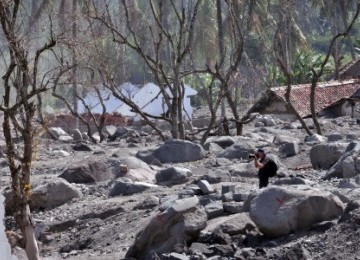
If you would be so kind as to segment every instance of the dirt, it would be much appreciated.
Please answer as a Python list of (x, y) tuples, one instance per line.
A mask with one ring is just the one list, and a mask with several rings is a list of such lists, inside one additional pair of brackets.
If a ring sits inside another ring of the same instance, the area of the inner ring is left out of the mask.
[[(213, 154), (208, 154), (202, 161), (175, 164), (192, 170), (193, 175), (190, 181), (184, 184), (147, 191), (129, 196), (119, 196), (111, 198), (107, 195), (112, 181), (106, 181), (94, 184), (79, 184), (75, 185), (83, 192), (83, 197), (52, 209), (33, 211), (34, 220), (43, 225), (42, 234), (39, 240), (39, 246), (42, 259), (101, 259), (122, 259), (133, 242), (136, 235), (148, 222), (152, 214), (158, 208), (138, 209), (133, 209), (146, 198), (153, 195), (161, 199), (167, 196), (177, 194), (192, 184), (193, 180), (210, 170), (215, 168), (214, 164), (215, 158)], [(360, 259), (360, 209), (355, 207), (353, 211), (348, 212), (340, 219), (319, 230), (301, 230), (290, 235), (275, 239), (266, 239), (256, 247), (248, 249), (252, 252), (247, 259)], [(151, 142), (140, 141), (136, 147), (130, 148), (124, 141), (94, 145), (90, 145), (94, 151), (102, 151), (102, 153), (94, 152), (76, 152), (72, 150), (72, 143), (66, 143), (45, 139), (41, 140), (37, 149), (37, 157), (33, 165), (32, 181), (36, 183), (45, 182), (55, 178), (69, 165), (88, 160), (104, 158), (108, 158), (115, 153), (121, 156), (135, 155), (140, 148), (152, 146), (161, 142), (154, 136)], [(299, 155), (281, 158), (282, 163), (288, 168), (290, 175), (299, 175), (325, 189), (336, 185), (338, 181), (328, 182), (320, 180), (323, 173), (312, 169), (309, 158), (310, 145), (302, 144)], [(350, 133), (358, 134), (359, 126), (355, 124), (339, 126), (330, 119), (325, 121), (328, 126), (325, 133), (337, 132), (344, 135)], [(257, 180), (256, 176), (237, 180), (236, 184), (249, 191), (257, 188)], [(305, 133), (302, 129), (283, 129), (279, 127), (279, 132), (289, 134), (304, 141)], [(1, 187), (7, 187), (11, 181), (7, 168), (2, 168)], [(69, 152), (72, 156), (62, 157), (53, 155), (53, 150), (63, 150)], [(6, 217), (7, 226), (16, 230), (16, 226), (11, 217)], [(245, 133), (257, 131), (253, 124), (245, 127)], [(230, 164), (235, 164), (241, 161), (234, 159)], [(221, 187), (221, 183), (213, 185), (217, 188)], [(277, 179), (272, 178), (270, 185)], [(174, 164), (168, 164), (163, 167), (167, 167)], [(273, 145), (270, 149), (276, 150)]]

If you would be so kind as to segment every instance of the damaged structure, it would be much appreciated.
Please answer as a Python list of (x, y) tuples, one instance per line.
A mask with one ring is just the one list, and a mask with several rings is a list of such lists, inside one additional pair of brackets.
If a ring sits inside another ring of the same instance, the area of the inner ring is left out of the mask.
[[(317, 115), (329, 117), (350, 116), (354, 118), (360, 118), (360, 79), (352, 79), (350, 80), (324, 82), (318, 83), (315, 92), (315, 110)], [(285, 95), (287, 87), (285, 86), (271, 88), (264, 92), (248, 112), (249, 113), (271, 114), (283, 120), (289, 120), (291, 121), (297, 119), (290, 109), (286, 106)], [(303, 84), (301, 85), (293, 85), (291, 89), (290, 99), (294, 107), (301, 117), (305, 118), (311, 116), (310, 103), (310, 98), (311, 84)]]

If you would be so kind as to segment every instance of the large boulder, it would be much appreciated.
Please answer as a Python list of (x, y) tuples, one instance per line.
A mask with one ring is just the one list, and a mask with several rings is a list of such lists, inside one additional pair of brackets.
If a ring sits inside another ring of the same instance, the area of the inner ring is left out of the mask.
[(207, 139), (203, 146), (205, 150), (209, 150), (210, 146), (210, 144), (212, 144), (214, 143), (218, 145), (222, 148), (224, 149), (234, 144), (235, 142), (234, 138), (230, 136), (222, 136), (220, 137), (211, 137)]
[(155, 253), (158, 255), (166, 253), (174, 252), (176, 247), (180, 241), (185, 243), (196, 240), (201, 230), (205, 228), (207, 219), (204, 209), (200, 206), (198, 197), (191, 197), (185, 199), (177, 200), (168, 208), (165, 211), (155, 214), (145, 228), (137, 234), (134, 244), (129, 249), (126, 254), (126, 258), (143, 259), (151, 259), (151, 254)]
[(310, 151), (310, 157), (311, 163), (314, 169), (328, 169), (338, 161), (344, 152), (348, 144), (344, 143), (340, 143), (334, 142), (336, 143), (326, 143), (318, 144), (312, 147)]
[(151, 188), (155, 188), (159, 187), (157, 185), (141, 182), (134, 182), (129, 179), (125, 178), (119, 178), (114, 181), (114, 182), (110, 188), (109, 195), (110, 197), (121, 195), (131, 195), (137, 193), (139, 193)]
[(59, 206), (68, 202), (75, 198), (83, 197), (81, 191), (77, 189), (74, 185), (69, 183), (66, 181), (61, 179), (57, 179), (48, 183), (36, 186), (32, 191), (32, 193), (30, 201), (30, 205), (32, 209), (36, 208), (45, 209), (53, 208)]
[(178, 163), (192, 161), (196, 161), (202, 159), (205, 151), (200, 145), (194, 143), (189, 141), (179, 140), (168, 140), (160, 146), (156, 148), (152, 148), (144, 150), (138, 152), (136, 156), (137, 157), (143, 160), (148, 164), (152, 163), (156, 159), (163, 163)]
[(109, 180), (114, 179), (114, 176), (110, 170), (103, 161), (91, 161), (87, 163), (76, 163), (67, 167), (59, 176), (64, 179), (71, 183), (92, 183)]
[[(32, 191), (29, 204), (31, 209), (48, 209), (56, 207), (66, 203), (74, 199), (82, 197), (81, 191), (71, 184), (62, 179), (55, 179), (42, 183), (34, 184), (35, 187)], [(6, 215), (10, 215), (14, 213), (14, 208), (13, 193), (10, 188), (4, 189), (5, 205)]]
[(53, 138), (55, 140), (60, 140), (63, 136), (63, 138), (67, 137), (65, 138), (70, 138), (72, 141), (72, 137), (60, 127), (50, 127), (49, 129), (48, 127), (48, 132), (52, 139)]
[(340, 178), (351, 178), (359, 174), (360, 174), (360, 143), (356, 142), (353, 142), (349, 144), (344, 153), (341, 157), (326, 173), (324, 177), (324, 179), (330, 179), (335, 177)]
[(329, 192), (325, 192), (303, 185), (298, 186), (280, 187), (272, 187), (264, 189), (260, 194), (251, 201), (250, 212), (250, 217), (261, 231), (265, 234), (271, 237), (277, 237), (282, 235), (286, 235), (293, 231), (303, 228), (308, 228), (314, 223), (333, 219), (339, 217), (342, 213), (344, 209), (344, 205), (339, 198)]
[(156, 171), (153, 170), (148, 164), (141, 160), (135, 157), (131, 156), (120, 158), (110, 158), (107, 162), (116, 178), (121, 177), (125, 177), (130, 179), (134, 181), (147, 182), (153, 182), (155, 178)]
[(167, 186), (170, 186), (179, 184), (186, 183), (191, 175), (191, 171), (188, 169), (176, 167), (172, 167), (165, 169), (161, 170), (155, 175), (156, 183)]
[(232, 236), (241, 234), (245, 234), (250, 231), (255, 229), (256, 227), (252, 220), (250, 218), (248, 213), (236, 213), (238, 214), (234, 214), (227, 216), (223, 216), (209, 220), (205, 229), (201, 231), (201, 235), (213, 233), (215, 230), (219, 230), (219, 229), (224, 233), (228, 234)]
[(248, 159), (249, 155), (250, 154), (254, 153), (256, 150), (256, 148), (254, 146), (247, 142), (242, 142), (244, 143), (237, 143), (229, 147), (222, 151), (223, 152), (218, 153), (217, 157), (221, 158), (234, 159)]

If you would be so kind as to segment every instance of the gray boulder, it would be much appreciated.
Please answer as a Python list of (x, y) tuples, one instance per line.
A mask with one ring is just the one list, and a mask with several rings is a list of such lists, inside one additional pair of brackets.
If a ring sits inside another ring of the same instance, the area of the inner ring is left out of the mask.
[(279, 153), (284, 156), (286, 157), (290, 157), (295, 155), (299, 153), (299, 146), (297, 142), (288, 142), (290, 143), (285, 143), (279, 146)]
[(73, 185), (61, 179), (58, 179), (48, 183), (37, 186), (33, 189), (30, 201), (31, 208), (34, 209), (36, 208), (45, 209), (53, 208), (59, 206), (68, 202), (75, 198), (79, 198), (82, 197), (82, 193)]
[(73, 129), (72, 132), (72, 136), (74, 141), (78, 142), (79, 141), (83, 141), (83, 139), (81, 131), (78, 129)]
[(277, 145), (281, 145), (283, 144), (296, 142), (294, 143), (300, 143), (300, 140), (298, 138), (291, 136), (283, 135), (279, 134), (275, 136), (274, 139), (273, 143)]
[(303, 178), (297, 177), (285, 177), (287, 178), (282, 178), (278, 180), (277, 180), (272, 184), (275, 185), (279, 185), (277, 186), (286, 185), (301, 185), (306, 184), (306, 182)]
[(155, 158), (162, 163), (179, 163), (183, 162), (196, 161), (202, 159), (205, 151), (200, 145), (194, 143), (189, 141), (179, 140), (166, 140), (165, 143), (158, 147), (144, 150), (138, 152), (136, 157), (143, 160), (149, 164), (153, 162)]
[(150, 221), (144, 229), (137, 234), (134, 244), (129, 249), (126, 254), (125, 258), (144, 259), (150, 259), (152, 253), (161, 254), (174, 252), (179, 241), (185, 242), (194, 241), (198, 236), (201, 230), (205, 228), (207, 219), (204, 209), (199, 205), (199, 201), (197, 197), (193, 197), (175, 201), (168, 209), (163, 212), (157, 213)]
[(295, 186), (290, 186), (285, 188), (277, 187), (272, 187), (264, 189), (257, 197), (252, 200), (250, 208), (250, 217), (261, 231), (265, 234), (271, 237), (276, 237), (288, 234), (293, 231), (303, 228), (308, 228), (314, 223), (333, 219), (339, 217), (342, 213), (344, 209), (344, 205), (339, 198), (328, 192), (324, 192), (304, 185)]
[(332, 133), (334, 134), (330, 134), (327, 136), (327, 140), (330, 142), (334, 142), (339, 141), (343, 139), (343, 135), (339, 133)]
[(151, 188), (158, 188), (158, 186), (157, 185), (141, 182), (134, 182), (129, 179), (125, 178), (119, 178), (114, 181), (114, 182), (110, 188), (109, 192), (109, 196), (112, 197), (120, 195), (131, 195), (137, 193), (139, 193)]
[(107, 164), (111, 166), (110, 167), (112, 171), (115, 176), (115, 178), (124, 177), (128, 178), (134, 181), (149, 182), (153, 182), (155, 179), (156, 170), (155, 172), (148, 164), (141, 160), (135, 157), (131, 156), (120, 158), (112, 158), (107, 160)]
[(231, 236), (243, 234), (245, 234), (250, 231), (256, 229), (256, 227), (252, 220), (250, 218), (248, 213), (237, 213), (239, 214), (235, 214), (227, 216), (223, 216), (209, 220), (205, 229), (201, 231), (201, 236), (205, 236), (204, 235), (213, 233), (217, 230), (221, 230), (223, 233), (228, 234)]
[(322, 143), (326, 142), (327, 138), (323, 136), (318, 134), (312, 134), (314, 135), (306, 136), (304, 141), (305, 141), (306, 144), (311, 145)]
[(349, 144), (344, 153), (339, 159), (326, 173), (324, 177), (327, 180), (335, 177), (340, 178), (351, 178), (359, 174), (360, 172), (360, 143), (356, 142), (353, 142)]
[(61, 136), (66, 136), (71, 138), (72, 140), (71, 136), (60, 127), (50, 127), (49, 129), (48, 127), (48, 132), (52, 139), (53, 138), (55, 140), (59, 140)]
[(232, 179), (231, 178), (230, 172), (224, 169), (216, 169), (214, 170), (209, 170), (207, 173), (200, 177), (200, 179), (205, 180), (206, 180), (211, 184), (223, 182), (228, 182)]
[(191, 171), (188, 169), (176, 167), (171, 167), (160, 171), (155, 175), (156, 183), (167, 186), (169, 186), (186, 183), (191, 175)]
[(234, 144), (235, 142), (234, 138), (230, 136), (223, 136), (219, 137), (211, 137), (207, 139), (203, 146), (205, 150), (209, 150), (210, 144), (212, 144), (214, 143), (218, 145), (222, 148), (224, 149)]
[(103, 161), (92, 161), (87, 164), (76, 164), (68, 166), (59, 176), (59, 177), (64, 179), (71, 183), (92, 183), (114, 179), (114, 176), (110, 170)]
[(242, 142), (244, 143), (237, 143), (229, 147), (222, 151), (223, 152), (218, 153), (217, 157), (220, 157), (230, 159), (248, 159), (249, 155), (250, 154), (254, 153), (256, 150), (256, 148), (252, 145), (247, 142)]
[(344, 143), (326, 143), (322, 144), (318, 144), (312, 147), (310, 151), (310, 160), (312, 165), (314, 169), (330, 169), (332, 165), (333, 165), (338, 161), (345, 151), (348, 144)]
[(202, 194), (209, 194), (214, 192), (215, 191), (213, 187), (210, 185), (208, 181), (204, 180), (199, 180), (197, 183), (197, 184), (201, 190)]

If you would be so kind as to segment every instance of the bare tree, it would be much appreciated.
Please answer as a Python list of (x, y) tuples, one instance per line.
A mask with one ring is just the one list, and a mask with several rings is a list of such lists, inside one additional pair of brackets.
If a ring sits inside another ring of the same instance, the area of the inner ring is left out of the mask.
[(337, 41), (340, 37), (346, 37), (349, 33), (353, 26), (359, 15), (360, 9), (360, 3), (358, 4), (357, 5), (357, 9), (349, 25), (344, 32), (338, 34), (332, 38), (329, 48), (324, 60), (320, 66), (320, 67), (319, 71), (314, 71), (316, 70), (312, 69), (312, 74), (313, 74), (311, 83), (310, 100), (310, 108), (312, 117), (315, 127), (316, 131), (318, 134), (322, 134), (322, 131), (319, 122), (318, 122), (316, 113), (315, 104), (316, 104), (315, 95), (317, 84), (324, 71), (324, 69), (331, 55), (333, 48)]
[[(36, 96), (40, 93), (48, 89), (47, 84), (43, 85), (38, 82), (39, 73), (38, 68), (42, 54), (55, 46), (56, 42), (52, 36), (41, 48), (30, 53), (25, 42), (18, 35), (18, 28), (21, 4), (20, 0), (13, 1), (0, 1), (0, 16), (1, 28), (5, 38), (5, 43), (8, 49), (6, 56), (8, 63), (6, 63), (6, 71), (3, 77), (4, 94), (0, 109), (4, 113), (3, 130), (6, 143), (6, 152), (12, 181), (11, 185), (14, 199), (15, 207), (14, 217), (23, 234), (25, 244), (25, 248), (28, 259), (32, 260), (39, 259), (39, 254), (34, 229), (34, 224), (32, 220), (28, 201), (29, 202), (31, 191), (31, 184), (30, 180), (31, 168), (35, 146), (35, 141), (38, 135), (34, 121), (37, 107), (36, 100)], [(14, 129), (20, 134), (21, 140), (20, 144), (14, 143)]]
[[(93, 3), (92, 8), (88, 10), (88, 15), (104, 24), (107, 28), (112, 33), (113, 41), (120, 45), (125, 45), (137, 53), (141, 58), (152, 73), (163, 97), (168, 111), (169, 112), (158, 118), (170, 122), (172, 137), (183, 139), (185, 138), (185, 129), (183, 119), (183, 112), (184, 88), (182, 78), (188, 74), (184, 66), (189, 56), (194, 35), (194, 31), (200, 0), (195, 1), (194, 4), (186, 3), (192, 7), (192, 12), (185, 12), (185, 7), (177, 1), (172, 0), (166, 1), (149, 1), (150, 14), (147, 18), (152, 21), (148, 25), (147, 35), (140, 34), (137, 28), (131, 21), (131, 9), (126, 0), (122, 0), (123, 12), (125, 19), (125, 30), (118, 28), (112, 18), (109, 8), (109, 2), (106, 0), (106, 8), (103, 12)], [(141, 111), (129, 98), (125, 101), (122, 97), (121, 101), (127, 104), (132, 108), (146, 121), (150, 121), (146, 114)], [(164, 9), (168, 16), (169, 11), (173, 17), (172, 23), (177, 25), (169, 29), (164, 18)], [(170, 64), (163, 59), (163, 50), (164, 46), (169, 46), (171, 55)], [(113, 92), (115, 97), (120, 93), (116, 91), (115, 84), (107, 84)], [(107, 82), (112, 81), (111, 77), (104, 72)], [(146, 36), (147, 41), (142, 40)]]

